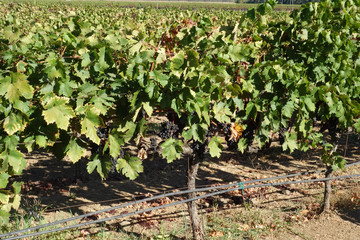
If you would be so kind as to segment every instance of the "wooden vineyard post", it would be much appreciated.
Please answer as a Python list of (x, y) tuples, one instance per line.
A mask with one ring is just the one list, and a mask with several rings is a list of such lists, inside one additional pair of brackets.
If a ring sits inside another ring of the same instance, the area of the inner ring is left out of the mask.
[[(195, 240), (203, 240), (205, 239), (204, 232), (202, 224), (202, 220), (198, 213), (196, 202), (197, 201), (190, 201), (192, 202), (188, 202), (188, 209), (191, 223), (193, 232), (193, 236)], [(188, 186), (188, 190), (195, 190), (196, 188), (196, 178), (200, 162), (200, 161), (196, 159), (195, 154), (191, 154), (188, 159), (188, 180), (187, 178)], [(188, 199), (196, 197), (196, 192), (192, 192), (188, 194)]]
[[(330, 204), (331, 188), (331, 180), (326, 180), (328, 181), (325, 181), (324, 201), (324, 205), (323, 210), (325, 212), (329, 212), (330, 210)], [(332, 172), (333, 172), (332, 166), (327, 166), (325, 176), (325, 178), (330, 178), (332, 176)]]

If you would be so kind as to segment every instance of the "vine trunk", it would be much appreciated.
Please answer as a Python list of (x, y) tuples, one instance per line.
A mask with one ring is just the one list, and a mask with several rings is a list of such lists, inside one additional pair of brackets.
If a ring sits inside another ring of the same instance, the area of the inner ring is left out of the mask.
[[(202, 220), (198, 213), (196, 202), (197, 201), (192, 201), (188, 203), (188, 209), (191, 223), (193, 232), (193, 236), (195, 240), (204, 240), (205, 238), (202, 224)], [(200, 162), (199, 162), (193, 154), (193, 155), (189, 157), (188, 164), (188, 189), (191, 190), (195, 190), (196, 188), (196, 178)], [(196, 197), (196, 194), (197, 193), (193, 192), (188, 194), (188, 199)]]

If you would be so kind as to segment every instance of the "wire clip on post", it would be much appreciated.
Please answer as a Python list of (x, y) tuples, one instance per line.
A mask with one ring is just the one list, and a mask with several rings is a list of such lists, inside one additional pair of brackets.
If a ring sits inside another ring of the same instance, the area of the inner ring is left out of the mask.
[(242, 191), (242, 195), (244, 195), (244, 183), (243, 182), (240, 182), (239, 181), (238, 186), (241, 190)]

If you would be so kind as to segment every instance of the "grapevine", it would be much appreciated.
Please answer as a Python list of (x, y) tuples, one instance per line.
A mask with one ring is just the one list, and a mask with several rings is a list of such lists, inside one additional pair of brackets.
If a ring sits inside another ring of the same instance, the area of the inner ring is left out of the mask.
[[(97, 172), (102, 179), (115, 170), (134, 180), (143, 170), (142, 163), (148, 151), (157, 152), (170, 163), (184, 156), (184, 144), (189, 143), (195, 155), (202, 159), (207, 148), (211, 157), (220, 157), (226, 140), (229, 149), (244, 151), (254, 143), (262, 147), (269, 143), (269, 136), (278, 133), (284, 150), (321, 148), (330, 156), (322, 160), (329, 166), (343, 168), (344, 161), (325, 148), (323, 142), (326, 129), (333, 139), (342, 131), (352, 128), (360, 133), (359, 98), (359, 59), (360, 53), (359, 34), (360, 2), (347, 0), (325, 0), (305, 5), (289, 14), (273, 11), (276, 1), (270, 0), (241, 14), (230, 10), (199, 10), (198, 14), (177, 9), (120, 9), (113, 7), (97, 8), (93, 6), (79, 7), (69, 11), (67, 5), (54, 4), (41, 8), (33, 8), (31, 4), (17, 3), (0, 5), (0, 167), (0, 191), (4, 194), (0, 203), (0, 222), (3, 226), (9, 219), (9, 210), (19, 208), (22, 182), (10, 182), (11, 177), (22, 173), (28, 163), (19, 148), (21, 144), (29, 153), (39, 148), (51, 151), (61, 158), (66, 157), (74, 163), (85, 158), (88, 172)], [(140, 147), (137, 155), (124, 154), (123, 147), (127, 144), (143, 144), (149, 127), (149, 119), (158, 112), (166, 112), (168, 120), (162, 123), (158, 135), (161, 141), (150, 140), (150, 148)], [(317, 115), (322, 129), (314, 128), (314, 119)], [(89, 148), (92, 154), (86, 158)], [(111, 122), (111, 128), (105, 125)]]

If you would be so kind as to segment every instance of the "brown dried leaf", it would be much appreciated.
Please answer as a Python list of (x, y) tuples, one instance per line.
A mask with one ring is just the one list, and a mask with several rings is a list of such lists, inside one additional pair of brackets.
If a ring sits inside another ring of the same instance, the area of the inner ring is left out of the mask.
[(250, 228), (250, 226), (246, 224), (243, 224), (239, 226), (241, 227), (237, 228), (241, 231), (244, 231), (245, 232), (249, 230)]
[(214, 229), (208, 234), (212, 237), (220, 237), (224, 236), (224, 233), (222, 231), (218, 231)]
[(145, 148), (141, 148), (138, 153), (138, 155), (137, 155), (140, 160), (144, 160), (148, 158), (147, 151), (146, 152)]
[(357, 193), (353, 193), (353, 197), (351, 198), (351, 202), (353, 202), (353, 203), (357, 201), (359, 199), (360, 199), (359, 195)]
[(232, 140), (232, 139), (237, 142), (242, 134), (243, 130), (244, 130), (242, 126), (237, 123), (231, 123), (230, 131), (231, 133), (230, 140)]

